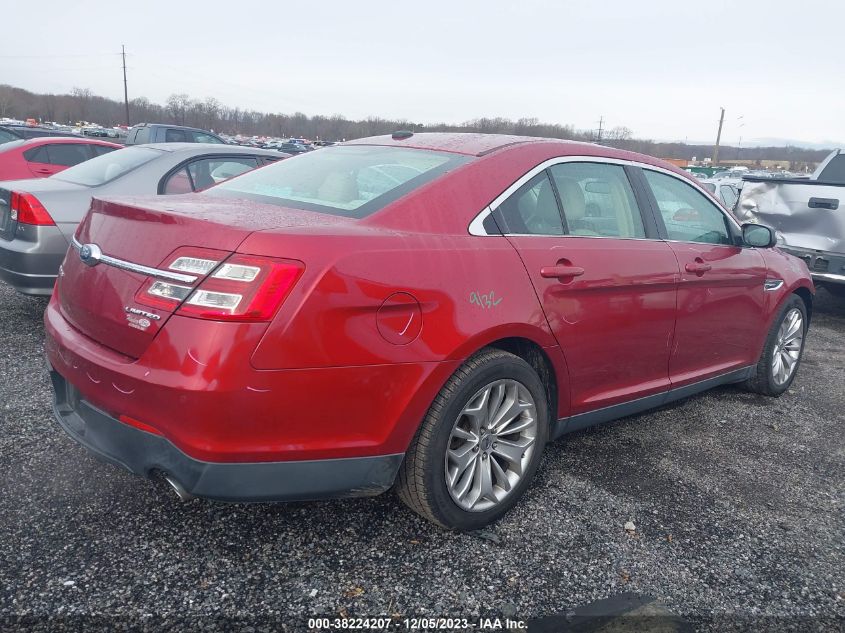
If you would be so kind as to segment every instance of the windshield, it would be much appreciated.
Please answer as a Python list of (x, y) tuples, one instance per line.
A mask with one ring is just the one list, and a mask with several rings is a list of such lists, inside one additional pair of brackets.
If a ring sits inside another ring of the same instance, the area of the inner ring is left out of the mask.
[(141, 147), (130, 147), (111, 152), (78, 164), (63, 171), (50, 178), (63, 181), (86, 186), (98, 186), (115, 179), (161, 155), (161, 151), (156, 149)]
[(208, 190), (204, 195), (245, 198), (270, 204), (357, 218), (365, 217), (411, 191), (469, 160), (466, 156), (432, 151), (380, 146), (337, 146), (312, 151), (251, 172)]

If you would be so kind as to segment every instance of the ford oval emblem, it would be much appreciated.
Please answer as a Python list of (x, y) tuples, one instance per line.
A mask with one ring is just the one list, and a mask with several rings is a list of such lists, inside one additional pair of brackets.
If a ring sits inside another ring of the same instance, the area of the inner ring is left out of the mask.
[(80, 247), (79, 254), (80, 259), (86, 266), (94, 266), (101, 262), (102, 252), (100, 248), (95, 244), (85, 244)]

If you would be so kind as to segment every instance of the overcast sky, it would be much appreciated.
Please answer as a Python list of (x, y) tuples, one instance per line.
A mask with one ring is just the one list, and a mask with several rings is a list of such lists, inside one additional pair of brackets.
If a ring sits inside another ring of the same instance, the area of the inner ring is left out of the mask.
[(606, 127), (627, 126), (640, 138), (713, 142), (721, 105), (727, 109), (722, 142), (735, 145), (740, 139), (780, 138), (842, 146), (845, 142), (845, 57), (842, 47), (845, 3), (839, 0), (754, 0), (685, 2), (678, 0), (483, 1), (471, 0), (244, 1), (196, 0), (192, 2), (43, 0), (23, 10), (38, 26), (4, 29), (0, 42), (0, 81), (38, 92), (66, 92), (77, 85), (116, 99), (123, 97), (119, 50), (126, 44), (130, 99), (142, 95), (161, 103), (173, 92), (186, 92), (196, 99), (212, 96), (229, 105), (274, 112), (403, 118), (416, 122), (460, 122), (479, 117), (531, 117), (591, 130), (603, 115)]

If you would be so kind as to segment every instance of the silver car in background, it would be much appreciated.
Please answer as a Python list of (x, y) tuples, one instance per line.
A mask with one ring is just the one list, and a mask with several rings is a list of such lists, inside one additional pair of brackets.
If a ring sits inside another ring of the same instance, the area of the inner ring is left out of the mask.
[(845, 152), (840, 149), (832, 152), (820, 165), (809, 179), (795, 178), (764, 178), (745, 176), (740, 198), (733, 212), (743, 222), (759, 222), (776, 229), (780, 248), (806, 262), (815, 283), (823, 286), (837, 296), (845, 297)]
[(719, 179), (701, 179), (699, 183), (719, 200), (727, 210), (732, 211), (737, 203), (743, 182), (741, 179), (724, 177)]
[(160, 143), (127, 147), (87, 161), (48, 178), (11, 181), (0, 181), (0, 279), (24, 294), (51, 295), (56, 276), (77, 226), (89, 208), (93, 197), (107, 197), (188, 193), (205, 189), (244, 172), (287, 157), (278, 151), (218, 144), (178, 143)]

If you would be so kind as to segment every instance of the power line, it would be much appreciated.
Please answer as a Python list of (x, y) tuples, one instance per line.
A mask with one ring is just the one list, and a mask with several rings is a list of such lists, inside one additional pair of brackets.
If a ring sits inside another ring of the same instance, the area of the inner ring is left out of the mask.
[(719, 150), (724, 119), (725, 112), (725, 108), (721, 107), (721, 113), (718, 128), (716, 142), (714, 147), (712, 159), (712, 163), (714, 166), (718, 164)]
[(125, 119), (127, 127), (130, 125), (129, 112), (128, 89), (127, 85), (126, 64), (126, 60), (125, 45), (122, 45), (122, 52), (121, 52), (123, 63), (122, 62), (123, 72), (124, 91), (125, 113)]
[(119, 53), (87, 53), (85, 54), (67, 54), (45, 55), (0, 55), (0, 59), (49, 59), (75, 57), (101, 57), (109, 55), (119, 55)]

